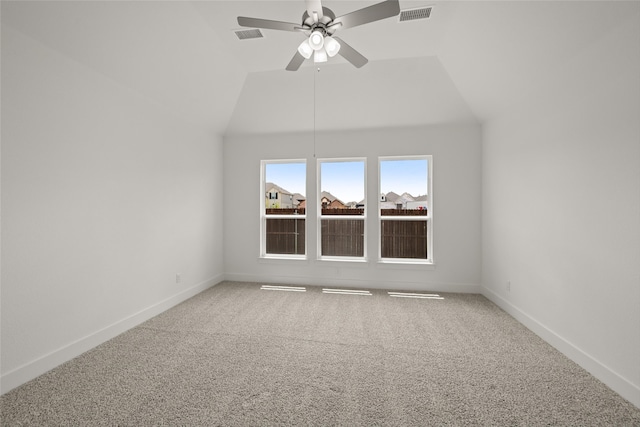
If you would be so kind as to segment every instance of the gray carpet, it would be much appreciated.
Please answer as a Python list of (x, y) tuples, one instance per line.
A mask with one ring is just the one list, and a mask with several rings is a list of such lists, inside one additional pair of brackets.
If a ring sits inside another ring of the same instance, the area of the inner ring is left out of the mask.
[(24, 385), (0, 397), (1, 425), (194, 425), (390, 425), (595, 425), (640, 426), (640, 411), (480, 295), (444, 294), (445, 300), (391, 298), (384, 291), (372, 291), (372, 296), (322, 294), (321, 288), (308, 287), (305, 293), (260, 290), (260, 284), (225, 282), (205, 292)]

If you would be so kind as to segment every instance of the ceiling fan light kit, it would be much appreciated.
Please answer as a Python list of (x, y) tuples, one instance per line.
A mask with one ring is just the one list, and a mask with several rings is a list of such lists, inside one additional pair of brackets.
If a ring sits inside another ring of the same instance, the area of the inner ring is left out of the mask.
[(309, 59), (312, 55), (314, 51), (309, 42), (307, 38), (298, 46), (298, 51), (305, 59)]
[(340, 43), (335, 40), (335, 39), (330, 37), (326, 37), (324, 45), (326, 52), (329, 57), (333, 57), (337, 54), (339, 53), (340, 47)]
[(316, 30), (314, 31), (313, 31), (309, 38), (309, 43), (312, 48), (313, 49), (317, 51), (318, 50), (322, 48), (324, 44), (324, 37), (323, 35), (320, 31)]
[(329, 9), (322, 6), (321, 0), (306, 0), (306, 10), (302, 16), (302, 25), (279, 21), (275, 21), (257, 18), (238, 17), (238, 24), (245, 27), (268, 29), (297, 32), (303, 32), (307, 37), (298, 47), (297, 51), (285, 70), (296, 71), (306, 59), (310, 59), (312, 55), (315, 63), (326, 62), (328, 58), (339, 54), (357, 68), (364, 66), (368, 61), (365, 57), (343, 41), (332, 35), (339, 29), (345, 29), (391, 17), (396, 16), (400, 13), (399, 0), (387, 0), (342, 16), (338, 17)]
[(319, 49), (321, 50), (316, 50), (314, 53), (314, 63), (320, 63), (327, 62), (328, 58), (326, 51), (323, 49)]
[[(314, 58), (314, 62), (327, 62), (327, 57), (333, 57), (340, 52), (340, 43), (332, 37), (324, 37), (320, 34), (314, 32), (309, 38), (304, 40), (298, 47), (298, 51), (305, 59), (309, 59), (313, 54)], [(320, 40), (316, 39), (320, 36)]]

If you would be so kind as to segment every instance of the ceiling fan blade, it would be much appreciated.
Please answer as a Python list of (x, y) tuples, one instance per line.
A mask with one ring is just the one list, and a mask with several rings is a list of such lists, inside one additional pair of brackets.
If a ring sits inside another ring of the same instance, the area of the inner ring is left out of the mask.
[(340, 43), (340, 49), (338, 53), (357, 68), (361, 68), (363, 66), (368, 63), (368, 59), (362, 55), (341, 39), (336, 36), (332, 37)]
[(292, 31), (297, 32), (305, 29), (299, 24), (290, 23), (286, 22), (269, 20), (257, 18), (244, 17), (240, 16), (237, 19), (239, 25), (245, 27), (268, 29), (287, 31)]
[(350, 13), (336, 18), (332, 24), (341, 23), (341, 29), (354, 27), (360, 25), (395, 16), (397, 16), (400, 12), (399, 0), (388, 0)]
[(315, 12), (317, 15), (317, 20), (314, 19), (314, 22), (316, 22), (321, 18), (323, 17), (323, 10), (321, 2), (321, 0), (306, 0), (306, 6), (308, 15), (313, 18)]
[(302, 56), (297, 50), (296, 53), (289, 63), (286, 68), (287, 71), (297, 71), (305, 60), (304, 56)]

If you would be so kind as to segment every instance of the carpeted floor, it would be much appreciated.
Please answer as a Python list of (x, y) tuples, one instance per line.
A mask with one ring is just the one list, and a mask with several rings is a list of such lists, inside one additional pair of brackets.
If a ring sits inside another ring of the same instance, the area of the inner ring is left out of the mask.
[(445, 299), (391, 298), (384, 291), (372, 290), (372, 296), (324, 294), (321, 288), (307, 287), (307, 292), (261, 291), (260, 284), (225, 282), (197, 296), (1, 397), (1, 425), (186, 425), (197, 426), (224, 425), (513, 425), (640, 426), (640, 411), (480, 295), (465, 294), (441, 294)]

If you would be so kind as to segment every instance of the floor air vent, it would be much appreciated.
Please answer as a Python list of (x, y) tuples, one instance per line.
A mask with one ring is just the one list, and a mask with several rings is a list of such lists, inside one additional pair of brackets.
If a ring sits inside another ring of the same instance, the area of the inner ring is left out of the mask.
[(235, 30), (234, 32), (238, 38), (238, 39), (242, 40), (259, 38), (263, 38), (264, 36), (260, 30), (261, 29), (249, 29), (243, 30), (245, 29), (241, 30)]
[(430, 17), (432, 11), (432, 7), (431, 6), (425, 7), (410, 9), (401, 10), (399, 17), (399, 22), (403, 22), (422, 19), (426, 19)]

